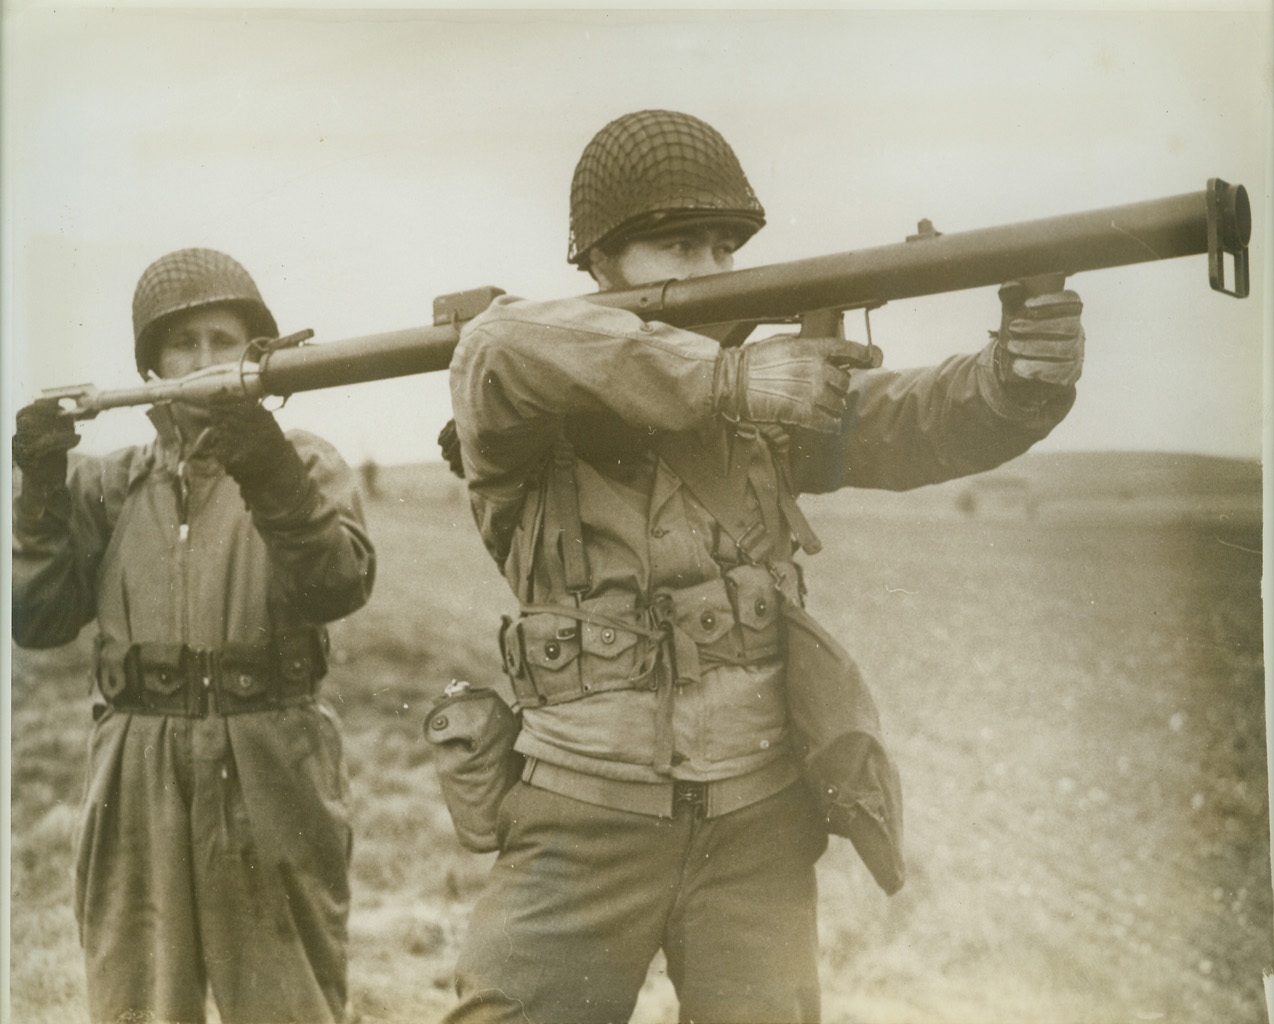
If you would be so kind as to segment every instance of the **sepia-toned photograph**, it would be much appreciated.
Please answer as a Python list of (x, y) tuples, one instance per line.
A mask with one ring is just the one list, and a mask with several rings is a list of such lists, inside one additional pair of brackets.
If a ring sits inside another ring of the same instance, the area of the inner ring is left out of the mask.
[(1270, 423), (1274, 9), (1259, 0), (1206, 8), (501, 9), (69, 5), (5, 2), (0, 40), (0, 339), (11, 642), (0, 646), (6, 716), (3, 1022), (34, 1024), (1264, 1024), (1274, 1022), (1274, 932), (1263, 563)]

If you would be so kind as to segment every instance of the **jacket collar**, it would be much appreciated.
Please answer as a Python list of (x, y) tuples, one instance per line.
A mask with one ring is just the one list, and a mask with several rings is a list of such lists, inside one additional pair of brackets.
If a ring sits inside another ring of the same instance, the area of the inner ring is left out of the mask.
[(148, 458), (142, 461), (146, 462), (145, 471), (157, 466), (175, 473), (183, 458), (198, 464), (216, 462), (205, 452), (197, 452), (193, 457), (190, 453), (200, 438), (188, 438), (183, 435), (170, 406), (165, 404), (153, 406), (146, 413), (156, 431), (156, 438), (148, 447)]

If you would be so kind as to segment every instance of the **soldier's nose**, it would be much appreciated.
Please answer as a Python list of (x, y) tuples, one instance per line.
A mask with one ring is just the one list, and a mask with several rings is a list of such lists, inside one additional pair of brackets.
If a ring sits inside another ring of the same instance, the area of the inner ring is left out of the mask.
[(718, 264), (718, 262), (711, 253), (706, 252), (695, 260), (687, 277), (691, 279), (701, 276), (706, 276), (720, 272), (722, 268)]
[(198, 347), (196, 355), (197, 369), (203, 369), (215, 364), (216, 354), (213, 345), (208, 341), (202, 341)]

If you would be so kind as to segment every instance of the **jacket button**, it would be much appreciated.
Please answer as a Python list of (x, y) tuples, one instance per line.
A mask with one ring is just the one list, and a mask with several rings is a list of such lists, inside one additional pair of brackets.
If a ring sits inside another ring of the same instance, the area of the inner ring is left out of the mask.
[(557, 659), (560, 654), (560, 645), (555, 642), (551, 641), (546, 643), (544, 649), (545, 655), (548, 659), (553, 660)]
[(768, 604), (764, 598), (757, 598), (755, 605), (755, 611), (758, 616), (763, 616), (768, 609)]
[(607, 645), (610, 645), (614, 643), (616, 635), (614, 629), (608, 628), (602, 629), (601, 636), (602, 642)]
[(246, 690), (250, 688), (253, 681), (251, 676), (246, 674), (240, 674), (238, 678), (238, 684), (241, 689)]
[(444, 715), (440, 715), (432, 721), (431, 726), (434, 730), (442, 730), (447, 728), (449, 724), (448, 718)]
[(657, 538), (662, 538), (668, 533), (668, 529), (661, 527), (654, 527), (651, 531), (651, 536)]
[(714, 613), (706, 611), (700, 616), (700, 623), (703, 628), (710, 631), (715, 627), (716, 621)]

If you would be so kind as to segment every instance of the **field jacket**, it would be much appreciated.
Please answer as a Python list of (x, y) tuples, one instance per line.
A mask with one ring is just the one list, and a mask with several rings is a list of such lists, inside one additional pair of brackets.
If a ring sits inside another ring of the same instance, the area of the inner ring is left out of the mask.
[[(502, 297), (463, 330), (451, 367), (452, 396), (474, 516), (486, 544), (524, 608), (522, 621), (506, 626), (502, 650), (524, 713), (518, 750), (540, 760), (612, 779), (652, 782), (668, 777), (709, 782), (746, 774), (781, 756), (787, 742), (776, 606), (782, 584), (752, 562), (791, 563), (793, 525), (781, 516), (776, 475), (787, 468), (795, 491), (826, 492), (847, 486), (903, 490), (989, 469), (1025, 451), (1061, 420), (1075, 399), (1072, 388), (1032, 407), (1020, 405), (1004, 392), (993, 370), (990, 347), (925, 369), (855, 371), (842, 428), (835, 436), (789, 432), (781, 445), (746, 443), (751, 466), (737, 501), (757, 520), (773, 524), (766, 549), (747, 561), (658, 452), (666, 440), (723, 465), (738, 457), (743, 430), (712, 415), (712, 387), (719, 344), (707, 337), (577, 299), (538, 303)], [(579, 523), (571, 529), (569, 500), (554, 500), (554, 465), (569, 459)], [(587, 589), (571, 588), (570, 545), (581, 545), (588, 565)], [(657, 633), (671, 621), (677, 643), (673, 669)]]
[(230, 644), (268, 647), (275, 636), (319, 627), (364, 605), (374, 579), (375, 556), (365, 529), (354, 475), (331, 446), (307, 432), (287, 433), (317, 487), (314, 499), (298, 508), (265, 500), (249, 512), (234, 481), (212, 457), (185, 459), (166, 409), (152, 412), (158, 437), (146, 446), (130, 447), (101, 458), (74, 456), (66, 485), (43, 491), (30, 485), (15, 489), (13, 512), (13, 638), (21, 647), (48, 648), (72, 641), (87, 622), (97, 619), (100, 650), (119, 655), (133, 644), (183, 644), (193, 649), (216, 650)]

